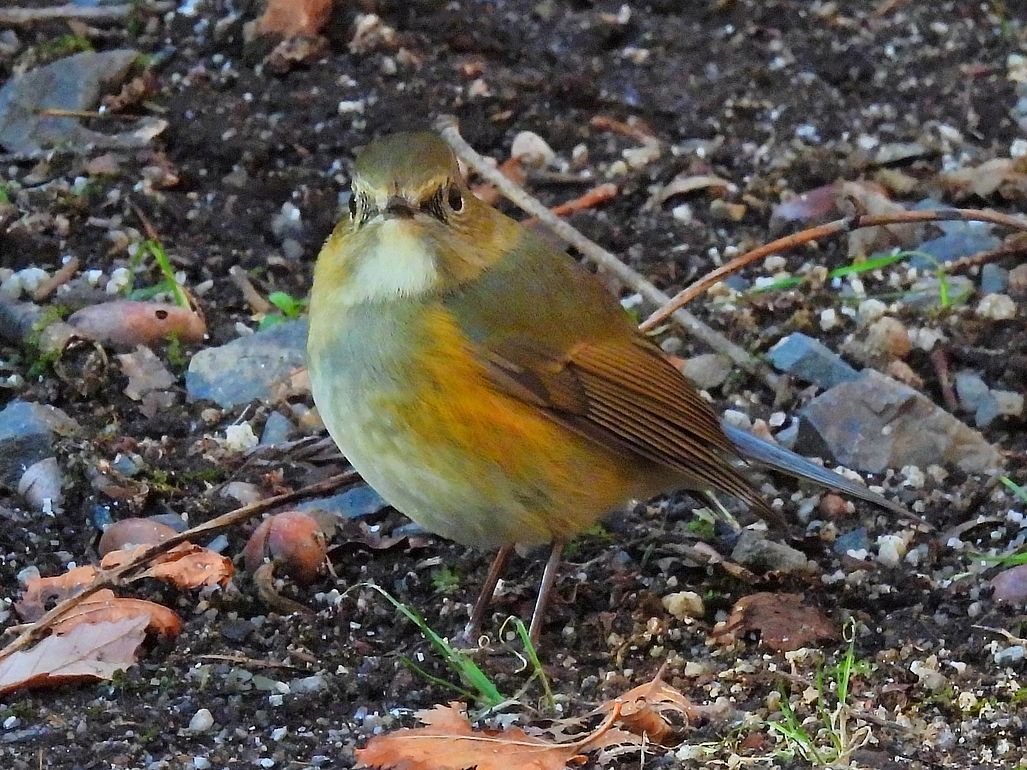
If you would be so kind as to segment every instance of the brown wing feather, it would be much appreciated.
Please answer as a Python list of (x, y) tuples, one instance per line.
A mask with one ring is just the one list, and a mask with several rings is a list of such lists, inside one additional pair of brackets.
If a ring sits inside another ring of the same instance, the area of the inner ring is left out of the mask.
[(767, 518), (779, 518), (743, 475), (730, 465), (727, 456), (735, 454), (714, 413), (694, 388), (645, 338), (629, 339), (602, 344), (584, 343), (574, 346), (562, 360), (555, 360), (539, 350), (525, 345), (504, 345), (502, 351), (489, 351), (489, 370), (495, 384), (517, 398), (536, 404), (557, 421), (580, 434), (618, 450), (630, 452), (677, 471), (703, 487), (722, 490), (745, 501)]

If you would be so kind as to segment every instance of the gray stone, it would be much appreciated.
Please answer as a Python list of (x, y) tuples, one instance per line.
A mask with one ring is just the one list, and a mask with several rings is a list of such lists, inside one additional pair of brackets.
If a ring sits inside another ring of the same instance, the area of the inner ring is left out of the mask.
[(377, 492), (367, 485), (358, 485), (341, 493), (321, 498), (317, 498), (297, 504), (295, 508), (302, 511), (323, 511), (344, 518), (357, 518), (374, 514), (388, 506), (388, 504)]
[(980, 284), (982, 294), (988, 294), (1005, 293), (1009, 285), (1009, 270), (992, 263), (988, 263), (982, 267), (980, 275)]
[(993, 577), (990, 582), (993, 592), (993, 598), (996, 602), (1021, 606), (1027, 606), (1027, 564), (1021, 564), (1003, 570)]
[(260, 445), (271, 445), (283, 443), (288, 439), (289, 434), (295, 427), (291, 421), (279, 411), (272, 411), (265, 422), (260, 439)]
[(78, 423), (58, 408), (43, 404), (16, 400), (9, 403), (0, 413), (0, 483), (13, 489), (29, 467), (53, 454), (53, 442), (57, 437), (74, 435), (79, 429)]
[[(943, 293), (941, 281), (937, 277), (931, 276), (917, 281), (908, 292), (903, 295), (902, 302), (911, 307), (930, 309), (941, 307)], [(974, 295), (975, 289), (973, 281), (965, 276), (957, 275), (945, 277), (949, 303), (955, 305), (965, 304), (968, 298)]]
[(838, 536), (832, 545), (834, 552), (840, 555), (844, 555), (850, 551), (857, 551), (870, 549), (866, 528), (860, 527)]
[(857, 379), (860, 374), (839, 356), (817, 340), (802, 333), (796, 332), (783, 338), (768, 351), (767, 356), (774, 367), (801, 380), (813, 383), (826, 389), (841, 383)]
[(43, 115), (40, 111), (47, 108), (79, 111), (95, 109), (102, 93), (118, 86), (141, 53), (131, 49), (117, 49), (103, 52), (85, 52), (69, 56), (33, 70), (12, 76), (0, 90), (0, 144), (10, 152), (31, 153), (57, 146), (144, 146), (152, 136), (146, 131), (133, 131), (110, 135), (88, 129), (76, 118)]
[(791, 573), (796, 572), (815, 572), (817, 568), (803, 553), (783, 543), (765, 539), (751, 530), (743, 530), (731, 554), (732, 560), (748, 568), (761, 572)]
[(191, 400), (208, 399), (227, 409), (255, 400), (272, 401), (281, 396), (281, 390), (295, 370), (305, 365), (305, 349), (307, 330), (306, 319), (279, 324), (265, 331), (236, 339), (224, 345), (199, 351), (191, 360), (186, 377), (186, 389)]
[(909, 264), (922, 270), (932, 270), (940, 264), (994, 249), (1001, 245), (1001, 240), (990, 232), (990, 226), (966, 227), (956, 231), (946, 233), (939, 237), (922, 243), (916, 249), (916, 254), (910, 258)]
[(698, 389), (707, 390), (718, 387), (723, 384), (733, 370), (732, 362), (725, 356), (715, 353), (699, 354), (683, 361), (681, 368), (683, 373)]
[(987, 427), (1000, 413), (999, 402), (981, 377), (973, 371), (960, 371), (955, 376), (955, 387), (961, 406), (968, 412), (974, 415), (975, 423), (979, 428)]
[(809, 402), (800, 413), (800, 427), (795, 449), (803, 454), (829, 457), (846, 466), (864, 472), (879, 473), (888, 468), (900, 468), (907, 465), (926, 467), (932, 464), (954, 465), (966, 472), (982, 472), (1000, 467), (1001, 455), (982, 435), (946, 412), (917, 391), (878, 372), (866, 369), (857, 380), (837, 385)]

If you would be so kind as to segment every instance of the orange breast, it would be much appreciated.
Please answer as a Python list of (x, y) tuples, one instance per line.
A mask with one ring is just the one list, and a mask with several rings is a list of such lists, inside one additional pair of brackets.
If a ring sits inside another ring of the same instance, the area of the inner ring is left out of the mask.
[(393, 447), (405, 449), (411, 480), (421, 486), (394, 504), (428, 528), (458, 541), (491, 546), (507, 542), (539, 542), (572, 535), (594, 523), (600, 516), (638, 496), (647, 496), (659, 491), (658, 472), (646, 462), (625, 457), (575, 434), (548, 418), (541, 410), (495, 389), (453, 319), (442, 308), (427, 309), (421, 323), (424, 343), (413, 351), (403, 379), (406, 388), (382, 393), (375, 399), (382, 424), (391, 426)]

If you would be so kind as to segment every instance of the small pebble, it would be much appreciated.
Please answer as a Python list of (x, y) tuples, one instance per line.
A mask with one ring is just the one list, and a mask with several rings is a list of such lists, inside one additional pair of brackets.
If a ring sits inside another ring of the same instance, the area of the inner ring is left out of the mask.
[(191, 732), (198, 733), (203, 733), (208, 731), (214, 726), (214, 719), (210, 711), (205, 708), (200, 708), (193, 716), (190, 720), (188, 728)]
[(702, 617), (705, 613), (704, 605), (701, 597), (697, 593), (689, 591), (683, 591), (666, 595), (662, 599), (663, 606), (671, 615), (679, 620)]
[(1016, 307), (1014, 302), (1008, 295), (1002, 294), (989, 294), (982, 298), (975, 311), (978, 316), (992, 320), (1008, 320), (1016, 317)]

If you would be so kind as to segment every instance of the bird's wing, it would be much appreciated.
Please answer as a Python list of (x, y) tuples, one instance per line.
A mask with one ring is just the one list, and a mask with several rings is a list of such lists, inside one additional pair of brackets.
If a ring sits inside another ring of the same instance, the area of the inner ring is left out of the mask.
[(746, 478), (730, 464), (729, 457), (737, 456), (712, 410), (695, 389), (636, 328), (617, 302), (598, 281), (562, 254), (529, 254), (527, 259), (522, 253), (514, 268), (501, 262), (446, 302), (470, 338), (494, 385), (508, 394), (540, 408), (547, 416), (580, 434), (614, 449), (635, 454), (680, 473), (697, 488), (723, 490), (745, 501), (767, 518), (778, 518)]

